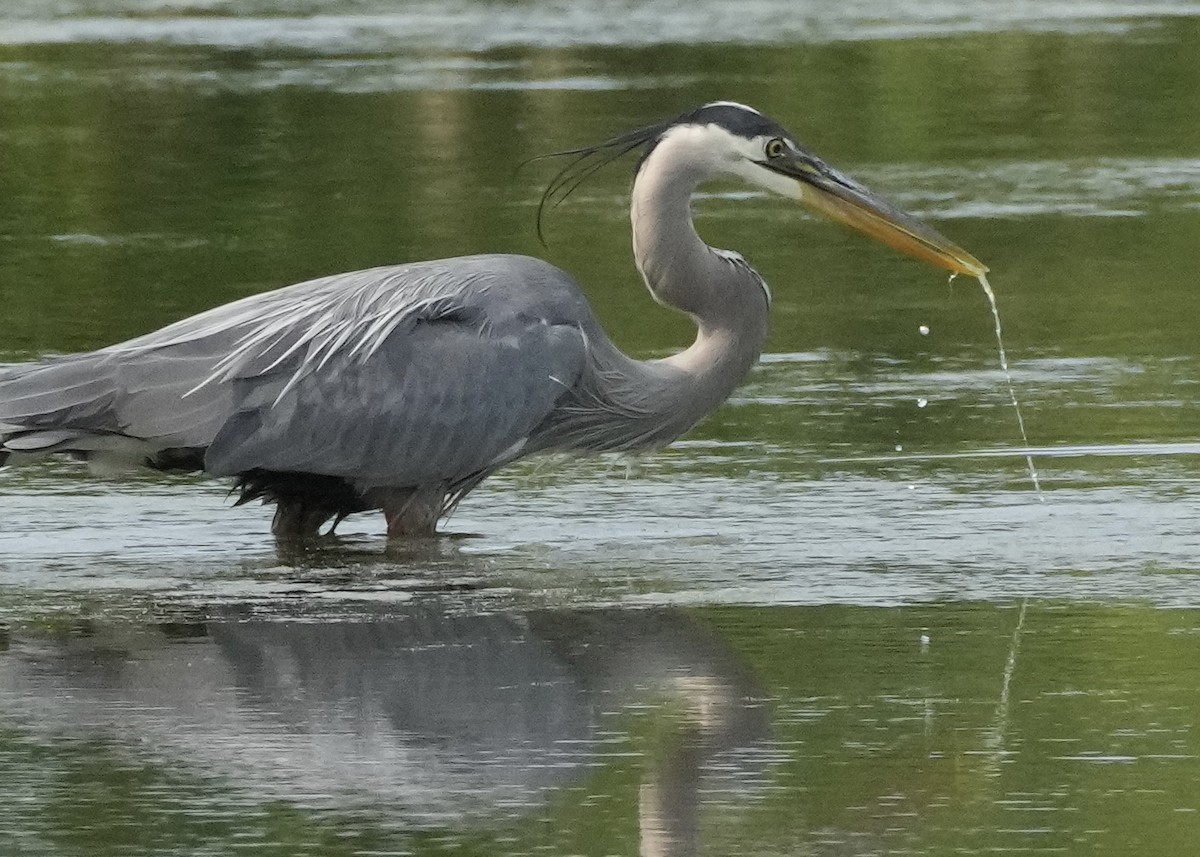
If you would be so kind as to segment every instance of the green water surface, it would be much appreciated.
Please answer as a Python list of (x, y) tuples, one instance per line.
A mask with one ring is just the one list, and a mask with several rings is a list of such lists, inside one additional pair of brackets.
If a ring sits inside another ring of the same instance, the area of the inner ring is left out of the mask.
[(95, 480), (71, 461), (0, 470), (0, 855), (741, 854), (1191, 854), (1200, 835), (1200, 67), (1200, 8), (1185, 2), (1029, 4), (594, 2), (15, 0), (0, 15), (0, 363), (104, 346), (242, 296), (337, 271), (476, 252), (531, 252), (574, 273), (617, 343), (638, 357), (663, 356), (689, 343), (691, 323), (652, 304), (631, 261), (626, 203), (632, 162), (599, 172), (546, 219), (547, 247), (536, 240), (536, 204), (555, 166), (529, 157), (606, 138), (716, 98), (744, 101), (777, 118), (822, 157), (926, 219), (989, 265), (1045, 502), (1033, 493), (980, 289), (743, 187), (714, 184), (696, 201), (697, 226), (710, 244), (737, 249), (764, 275), (775, 295), (769, 353), (732, 400), (671, 450), (646, 458), (527, 462), (497, 475), (462, 504), (441, 544), (387, 547), (373, 515), (347, 520), (341, 541), (305, 554), (278, 550), (268, 535), (270, 509), (230, 508), (226, 485), (182, 476)]

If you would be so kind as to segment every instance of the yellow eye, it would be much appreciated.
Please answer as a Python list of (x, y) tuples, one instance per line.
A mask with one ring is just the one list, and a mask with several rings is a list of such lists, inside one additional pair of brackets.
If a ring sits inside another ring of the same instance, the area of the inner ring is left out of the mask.
[(786, 150), (786, 146), (784, 142), (781, 138), (773, 138), (766, 143), (765, 148), (765, 153), (768, 158), (777, 158), (782, 156)]

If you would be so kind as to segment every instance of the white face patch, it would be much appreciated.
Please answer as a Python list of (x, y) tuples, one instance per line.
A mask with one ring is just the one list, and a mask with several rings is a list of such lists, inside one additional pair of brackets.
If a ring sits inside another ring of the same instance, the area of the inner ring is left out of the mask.
[(749, 140), (743, 140), (743, 156), (734, 163), (730, 172), (751, 184), (756, 185), (774, 193), (793, 199), (801, 199), (803, 195), (803, 186), (795, 179), (781, 174), (763, 166), (763, 162), (768, 161), (767, 147), (777, 140), (781, 140), (790, 154), (797, 150), (793, 142), (784, 137), (763, 135)]
[(795, 145), (789, 139), (763, 135), (747, 138), (734, 134), (718, 124), (690, 124), (676, 126), (665, 132), (642, 168), (656, 171), (675, 167), (696, 170), (700, 173), (699, 181), (724, 175), (735, 177), (774, 193), (795, 199), (801, 199), (802, 189), (798, 181), (767, 169), (760, 164), (767, 159), (766, 148), (769, 142), (781, 138), (790, 151), (795, 151)]

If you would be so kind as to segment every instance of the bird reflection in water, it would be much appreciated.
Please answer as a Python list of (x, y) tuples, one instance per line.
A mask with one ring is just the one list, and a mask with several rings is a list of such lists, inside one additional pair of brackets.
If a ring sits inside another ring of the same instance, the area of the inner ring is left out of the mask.
[[(386, 830), (485, 830), (546, 809), (549, 799), (566, 787), (587, 788), (589, 773), (604, 765), (629, 711), (651, 712), (655, 745), (643, 758), (638, 803), (642, 855), (689, 855), (698, 851), (702, 784), (714, 785), (714, 761), (720, 759), (721, 787), (738, 795), (754, 789), (768, 767), (769, 723), (760, 683), (724, 639), (703, 622), (680, 610), (594, 610), (462, 615), (437, 598), (366, 619), (321, 622), (254, 618), (250, 612), (228, 612), (219, 618), (152, 625), (92, 624), (62, 637), (15, 632), (0, 659), (0, 711), (24, 730), (97, 736), (137, 755), (230, 783), (261, 801), (281, 800), (312, 810), (364, 814)], [(626, 755), (637, 743), (626, 736), (617, 743)]]

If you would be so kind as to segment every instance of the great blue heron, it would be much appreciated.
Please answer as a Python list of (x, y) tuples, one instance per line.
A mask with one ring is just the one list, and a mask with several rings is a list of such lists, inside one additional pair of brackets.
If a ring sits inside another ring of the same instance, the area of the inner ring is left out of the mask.
[(632, 451), (665, 446), (724, 401), (757, 360), (766, 337), (770, 294), (762, 278), (738, 253), (710, 248), (698, 237), (691, 219), (691, 195), (704, 181), (728, 175), (794, 199), (903, 251), (956, 272), (977, 274), (987, 270), (974, 257), (807, 152), (783, 127), (752, 108), (729, 102), (715, 102), (595, 145), (560, 153), (575, 158), (548, 187), (542, 203), (571, 191), (591, 170), (635, 149), (642, 149), (632, 189), (631, 212), (635, 263), (656, 302), (688, 314), (699, 328), (694, 344), (671, 357), (645, 361), (629, 358), (609, 340), (572, 277), (544, 261), (520, 255), (480, 255), (392, 266), (330, 276), (235, 301), (132, 340), (95, 351), (9, 367), (0, 374), (0, 459), (65, 452), (98, 463), (114, 460), (164, 470), (193, 470), (234, 478), (239, 504), (256, 498), (277, 504), (271, 531), (283, 538), (306, 538), (353, 512), (382, 509), (389, 536), (426, 535), (486, 476), (518, 458), (542, 451)]

